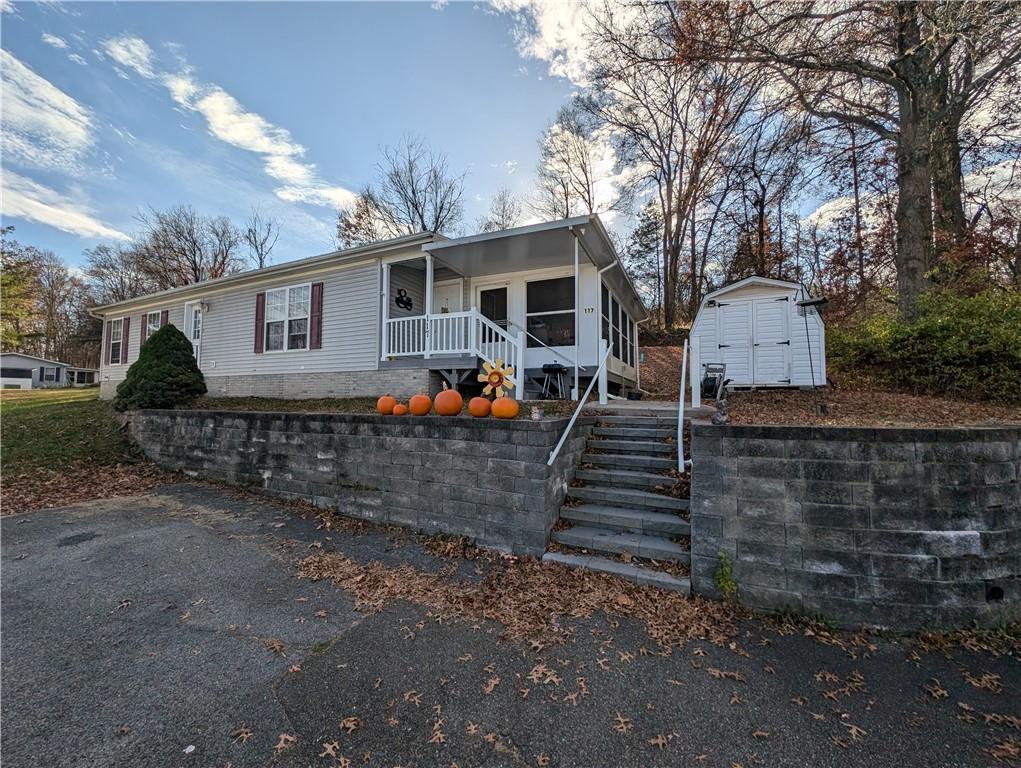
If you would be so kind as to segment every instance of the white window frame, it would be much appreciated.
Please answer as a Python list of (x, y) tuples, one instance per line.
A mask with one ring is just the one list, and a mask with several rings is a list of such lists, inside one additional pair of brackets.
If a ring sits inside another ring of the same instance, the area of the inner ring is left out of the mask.
[[(108, 355), (110, 361), (108, 365), (121, 365), (126, 363), (124, 351), (125, 349), (125, 342), (123, 330), (125, 317), (111, 318), (110, 337), (110, 343)], [(118, 344), (118, 353), (116, 361), (113, 358), (112, 350), (115, 343)], [(119, 328), (120, 338), (116, 340), (114, 338), (114, 330), (115, 326)]]
[[(273, 354), (299, 351), (306, 351), (310, 350), (311, 332), (312, 300), (312, 282), (270, 288), (265, 291), (263, 329), (263, 354)], [(284, 324), (283, 349), (273, 350), (268, 349), (269, 337), (269, 323), (282, 321), (278, 320), (269, 320), (269, 294), (280, 291), (284, 291)], [(290, 317), (290, 293), (292, 289), (306, 288), (308, 292), (308, 310), (305, 316)], [(305, 346), (289, 348), (289, 321), (300, 319), (306, 319)]]
[[(146, 312), (145, 319), (146, 324), (145, 333), (146, 342), (151, 335), (160, 329), (160, 323), (162, 312), (161, 310)], [(155, 318), (155, 330), (150, 330), (154, 316)]]
[[(529, 318), (553, 315), (562, 315), (567, 314), (571, 315), (574, 326), (574, 343), (565, 345), (552, 344), (546, 345), (552, 349), (560, 348), (565, 349), (577, 346), (579, 330), (576, 306), (565, 310), (554, 310), (538, 312), (528, 312), (528, 286), (532, 283), (547, 282), (557, 280), (574, 279), (573, 273), (535, 277), (524, 281), (523, 307), (524, 311), (524, 328), (529, 329)], [(532, 349), (541, 348), (545, 345), (540, 343), (537, 347), (531, 347), (526, 340), (526, 347)], [(572, 292), (572, 302), (574, 298), (574, 292)]]
[[(58, 381), (57, 376), (57, 367), (53, 366), (43, 366), (43, 372), (42, 381), (55, 383)], [(50, 372), (52, 372), (52, 378), (50, 378)]]

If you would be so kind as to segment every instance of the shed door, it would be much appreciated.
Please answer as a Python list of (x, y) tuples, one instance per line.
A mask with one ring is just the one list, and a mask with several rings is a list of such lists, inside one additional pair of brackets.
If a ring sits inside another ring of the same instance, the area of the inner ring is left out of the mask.
[(751, 371), (751, 303), (747, 301), (737, 301), (731, 303), (725, 302), (718, 304), (717, 332), (718, 354), (718, 362), (726, 364), (726, 378), (733, 380), (731, 385), (742, 386), (752, 384)]
[(788, 323), (789, 299), (766, 298), (754, 300), (754, 343), (753, 347), (754, 369), (754, 384), (761, 385), (790, 384), (789, 373), (790, 339)]

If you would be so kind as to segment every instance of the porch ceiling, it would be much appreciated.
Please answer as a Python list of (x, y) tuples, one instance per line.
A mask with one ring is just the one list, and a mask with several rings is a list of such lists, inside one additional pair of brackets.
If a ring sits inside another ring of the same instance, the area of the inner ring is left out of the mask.
[[(458, 273), (470, 278), (546, 268), (574, 266), (574, 237), (572, 229), (578, 234), (582, 245), (580, 259), (591, 263), (599, 269), (617, 263), (617, 257), (601, 223), (596, 217), (583, 216), (553, 222), (522, 227), (456, 239), (433, 242), (423, 245), (436, 259)], [(622, 267), (604, 272), (604, 279), (624, 301), (633, 317), (639, 321), (648, 315)]]

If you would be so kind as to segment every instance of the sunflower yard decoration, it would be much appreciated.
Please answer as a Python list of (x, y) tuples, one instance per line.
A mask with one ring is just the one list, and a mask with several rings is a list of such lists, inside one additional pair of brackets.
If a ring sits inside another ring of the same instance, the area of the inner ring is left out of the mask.
[(503, 360), (498, 358), (493, 365), (484, 360), (483, 367), (484, 373), (478, 374), (478, 381), (487, 385), (483, 388), (483, 394), (488, 395), (495, 393), (496, 398), (504, 396), (506, 390), (512, 389), (515, 385), (513, 377), (515, 372), (513, 366), (504, 367)]

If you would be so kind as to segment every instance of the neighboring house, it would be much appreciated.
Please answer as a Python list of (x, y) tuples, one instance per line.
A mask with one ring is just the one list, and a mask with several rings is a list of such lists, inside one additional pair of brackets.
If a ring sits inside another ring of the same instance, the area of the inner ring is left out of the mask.
[(544, 364), (559, 363), (566, 368), (567, 389), (590, 382), (599, 367), (600, 336), (610, 344), (605, 388), (612, 391), (639, 386), (637, 326), (648, 314), (625, 272), (598, 217), (587, 216), (456, 239), (420, 233), (190, 285), (95, 308), (92, 313), (105, 321), (100, 394), (110, 398), (149, 334), (171, 322), (189, 337), (211, 396), (322, 397), (374, 396), (388, 392), (399, 397), (438, 389), (441, 378), (472, 388), (481, 361), (499, 359), (527, 371), (527, 395), (537, 394)]
[(85, 387), (98, 385), (100, 373), (99, 369), (72, 367), (68, 367), (66, 371), (67, 377), (67, 385), (74, 387)]
[(801, 284), (754, 276), (733, 283), (707, 295), (702, 302), (691, 329), (692, 349), (692, 371), (703, 371), (706, 364), (723, 363), (732, 387), (783, 387), (820, 386), (826, 384), (825, 329), (816, 304)]
[(68, 364), (19, 353), (0, 353), (0, 386), (5, 389), (26, 389), (64, 387), (69, 386), (67, 375)]

